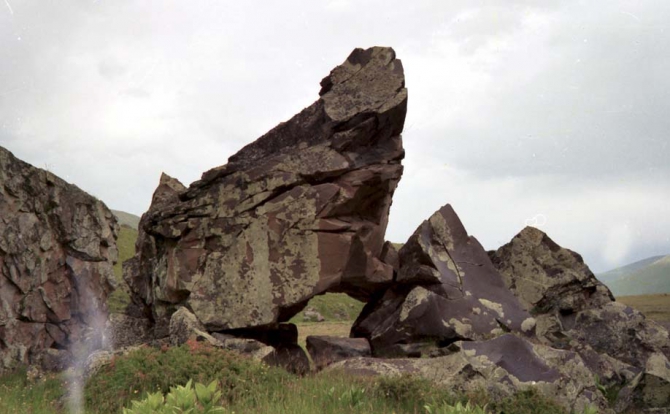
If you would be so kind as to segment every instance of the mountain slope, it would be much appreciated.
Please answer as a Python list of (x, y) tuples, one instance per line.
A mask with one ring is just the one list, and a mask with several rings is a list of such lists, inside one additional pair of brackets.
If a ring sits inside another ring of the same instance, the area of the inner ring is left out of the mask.
[(670, 255), (649, 258), (596, 276), (607, 285), (617, 297), (622, 296), (651, 294), (670, 293)]
[(647, 258), (612, 270), (597, 275), (597, 277), (602, 283), (608, 284), (614, 281), (625, 277), (636, 271), (645, 267), (657, 261), (665, 256), (660, 255)]
[(133, 214), (117, 210), (111, 210), (112, 212), (117, 218), (119, 225), (125, 225), (130, 227), (134, 229), (138, 229), (139, 222), (141, 218)]

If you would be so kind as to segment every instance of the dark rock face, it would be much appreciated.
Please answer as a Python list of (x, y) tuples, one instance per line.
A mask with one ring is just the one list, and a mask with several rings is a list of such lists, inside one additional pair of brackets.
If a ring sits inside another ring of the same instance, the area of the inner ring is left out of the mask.
[(559, 246), (544, 233), (528, 226), (508, 243), (490, 254), (493, 262), (503, 276), (506, 284), (526, 307), (535, 315), (537, 321), (536, 334), (541, 341), (553, 347), (572, 350), (578, 353), (589, 367), (601, 380), (605, 386), (621, 389), (616, 405), (618, 413), (629, 407), (664, 407), (670, 404), (670, 335), (661, 325), (646, 319), (640, 312), (615, 301), (609, 289), (597, 280), (578, 254)]
[(493, 266), (485, 251), (475, 238), (469, 236), (451, 206), (447, 205), (423, 222), (399, 252), (400, 266), (395, 284), (376, 299), (368, 303), (352, 328), (352, 336), (369, 338), (375, 355), (388, 353), (413, 354), (417, 350), (411, 344), (432, 342), (440, 347), (460, 339), (474, 340), (489, 339), (507, 332), (532, 333), (535, 321), (522, 307), (517, 299), (505, 286), (502, 278)]
[(317, 371), (333, 363), (346, 359), (358, 357), (367, 357), (371, 356), (371, 350), (369, 342), (363, 338), (347, 338), (328, 336), (308, 336), (306, 339), (306, 346)]
[(580, 255), (570, 250), (562, 248), (541, 231), (532, 227), (526, 227), (506, 245), (491, 253), (491, 260), (504, 278), (506, 286), (515, 293), (523, 305), (532, 313), (540, 314), (549, 313), (573, 313), (580, 310), (600, 306), (615, 299), (607, 287), (597, 280)]
[(117, 258), (116, 241), (118, 226), (112, 213), (103, 203), (74, 186), (46, 171), (34, 167), (17, 159), (7, 150), (0, 148), (0, 371), (20, 363), (36, 363), (46, 349), (53, 348), (64, 349), (104, 325), (107, 311), (106, 299), (114, 284), (112, 267)]
[(281, 367), (297, 375), (306, 375), (310, 370), (310, 363), (308, 357), (303, 348), (296, 344), (283, 344), (277, 347), (261, 360), (269, 365)]
[(360, 299), (367, 299), (375, 291), (393, 281), (393, 267), (380, 260), (392, 196), (402, 173), (401, 161), (404, 155), (400, 134), (403, 128), (407, 104), (402, 65), (390, 48), (373, 48), (365, 50), (357, 49), (323, 81), (319, 99), (290, 120), (281, 124), (231, 157), (226, 165), (205, 172), (200, 180), (185, 188), (175, 180), (164, 176), (147, 213), (142, 217), (136, 257), (126, 267), (125, 278), (134, 294), (136, 303), (145, 309), (158, 324), (166, 325), (170, 314), (180, 305), (188, 306), (209, 331), (269, 326), (288, 319), (302, 309), (312, 296), (328, 291), (345, 292)]

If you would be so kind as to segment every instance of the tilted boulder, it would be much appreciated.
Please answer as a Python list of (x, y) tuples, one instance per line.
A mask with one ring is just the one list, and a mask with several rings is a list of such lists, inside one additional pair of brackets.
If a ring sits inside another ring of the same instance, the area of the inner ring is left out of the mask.
[(114, 284), (113, 267), (118, 255), (116, 244), (118, 226), (112, 212), (100, 201), (49, 172), (32, 166), (16, 158), (12, 153), (0, 146), (0, 370), (21, 364), (38, 362), (43, 353), (50, 348), (65, 349), (103, 327), (107, 311), (106, 299)]
[(317, 370), (324, 368), (326, 366), (339, 361), (356, 357), (367, 357), (371, 356), (371, 351), (369, 342), (363, 338), (348, 338), (329, 336), (306, 336), (306, 347)]
[(659, 324), (646, 319), (641, 313), (623, 304), (616, 302), (608, 288), (598, 281), (579, 255), (558, 245), (540, 230), (527, 226), (507, 244), (490, 254), (494, 264), (503, 276), (506, 284), (537, 319), (536, 333), (539, 339), (550, 346), (572, 350), (580, 354), (587, 365), (600, 379), (605, 387), (620, 389), (616, 404), (618, 413), (629, 407), (664, 407), (670, 403), (670, 336), (667, 330)]
[(321, 82), (320, 99), (288, 121), (282, 123), (229, 158), (229, 163), (205, 172), (200, 180), (185, 188), (169, 177), (163, 177), (150, 208), (142, 218), (136, 256), (126, 267), (125, 278), (133, 292), (135, 302), (145, 308), (157, 324), (166, 324), (170, 314), (180, 305), (188, 306), (209, 331), (268, 326), (287, 320), (301, 310), (313, 296), (329, 291), (344, 292), (363, 300), (393, 280), (393, 268), (380, 260), (392, 196), (402, 173), (401, 161), (404, 156), (400, 134), (403, 128), (407, 104), (403, 68), (392, 49), (376, 47), (367, 50), (357, 49)]
[(394, 285), (367, 304), (352, 328), (352, 336), (369, 338), (375, 355), (394, 353), (419, 356), (421, 347), (431, 343), (440, 347), (458, 340), (480, 340), (492, 338), (510, 331), (531, 334), (535, 323), (534, 319), (523, 309), (518, 300), (505, 286), (501, 276), (493, 266), (485, 250), (474, 237), (470, 237), (451, 206), (447, 204), (421, 224), (399, 252), (400, 267)]

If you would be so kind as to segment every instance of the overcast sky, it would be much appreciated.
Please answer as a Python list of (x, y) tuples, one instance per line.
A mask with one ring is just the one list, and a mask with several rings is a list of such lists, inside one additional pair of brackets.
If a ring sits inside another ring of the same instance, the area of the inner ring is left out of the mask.
[(188, 185), (209, 168), (227, 163), (228, 156), (318, 99), (319, 81), (355, 47), (392, 46), (404, 64), (410, 104), (403, 136), (406, 150), (405, 172), (395, 196), (387, 238), (402, 243), (419, 224), (443, 204), (451, 203), (468, 229), (489, 250), (504, 244), (527, 224), (535, 224), (562, 245), (581, 253), (594, 271), (602, 271), (653, 255), (670, 253), (670, 1), (650, 1), (344, 1), (87, 1), (1, 0), (0, 5), (0, 145), (31, 164), (48, 169), (106, 202), (108, 206), (140, 215), (147, 209), (162, 170)]

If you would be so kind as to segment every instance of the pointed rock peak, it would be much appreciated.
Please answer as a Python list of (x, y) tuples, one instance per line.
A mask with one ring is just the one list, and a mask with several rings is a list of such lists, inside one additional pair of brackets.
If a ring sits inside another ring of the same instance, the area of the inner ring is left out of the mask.
[[(516, 242), (527, 243), (533, 246), (539, 246), (544, 245), (550, 249), (551, 251), (556, 252), (562, 249), (559, 245), (555, 242), (544, 232), (534, 227), (530, 226), (527, 226), (513, 238), (512, 242)], [(580, 261), (582, 256), (579, 256)]]
[[(394, 138), (402, 132), (407, 108), (407, 93), (402, 65), (391, 48), (378, 47), (365, 50), (356, 49), (342, 65), (335, 68), (321, 83), (322, 87), (320, 99), (287, 122), (282, 123), (229, 158), (229, 164), (224, 167), (218, 167), (205, 173), (199, 186), (205, 185), (213, 179), (250, 167), (262, 160), (297, 151), (303, 151), (312, 146), (321, 144), (356, 153), (361, 148), (377, 147), (382, 151), (393, 144)], [(395, 156), (399, 161), (405, 153), (395, 146), (398, 152)]]
[(160, 178), (159, 185), (154, 192), (152, 199), (152, 205), (156, 205), (172, 201), (178, 200), (179, 194), (187, 189), (179, 180), (178, 180), (170, 176), (163, 172)]
[(369, 339), (376, 353), (412, 353), (414, 345), (432, 341), (444, 345), (459, 339), (476, 340), (492, 338), (509, 331), (531, 335), (535, 322), (505, 285), (502, 278), (493, 266), (482, 246), (474, 238), (469, 236), (463, 225), (451, 206), (447, 204), (421, 224), (400, 251), (400, 267), (394, 285), (367, 306), (352, 328), (352, 335)]
[(535, 313), (545, 313), (560, 312), (567, 314), (592, 307), (602, 305), (613, 300), (613, 296), (607, 287), (597, 280), (580, 255), (555, 243), (547, 234), (533, 227), (526, 227), (507, 244), (490, 254), (493, 263), (503, 277), (507, 285), (527, 308)]
[[(330, 75), (321, 82), (322, 88), (320, 95), (325, 104), (325, 111), (333, 121), (342, 122), (361, 112), (383, 112), (383, 108), (396, 106), (398, 102), (406, 100), (407, 92), (404, 88), (404, 72), (401, 62), (395, 58), (395, 53), (392, 48), (380, 47), (374, 47), (366, 50), (360, 49), (354, 50), (344, 63), (333, 70)], [(351, 94), (355, 90), (357, 94)]]
[(170, 176), (164, 172), (162, 172), (161, 175), (159, 183), (161, 185), (167, 185), (173, 188), (177, 191), (181, 191), (185, 189), (186, 187), (178, 180), (177, 179)]

